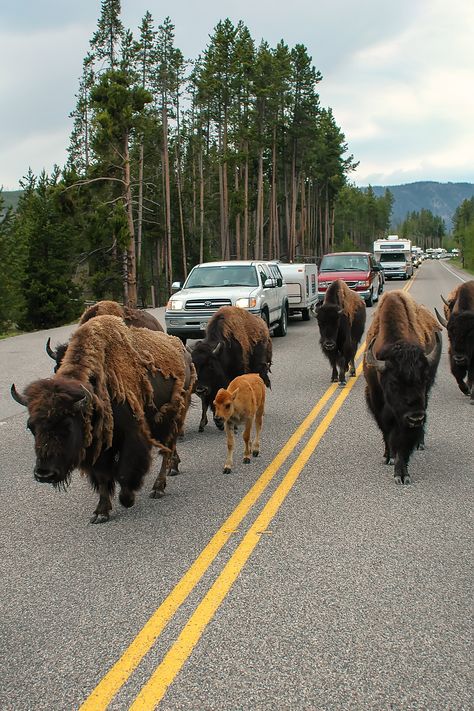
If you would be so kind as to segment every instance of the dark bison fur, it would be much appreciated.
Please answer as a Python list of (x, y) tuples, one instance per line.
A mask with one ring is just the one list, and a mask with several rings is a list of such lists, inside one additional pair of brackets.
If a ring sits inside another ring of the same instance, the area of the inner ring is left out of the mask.
[(436, 311), (440, 323), (447, 328), (449, 343), (449, 359), (451, 371), (460, 389), (465, 395), (470, 396), (471, 403), (474, 404), (474, 279), (460, 285), (449, 295), (445, 310), (446, 320)]
[[(213, 402), (220, 388), (225, 388), (236, 377), (250, 372), (259, 374), (267, 387), (271, 387), (269, 375), (272, 357), (272, 344), (267, 324), (259, 317), (237, 307), (226, 306), (220, 308), (209, 321), (204, 339), (197, 342), (192, 352), (192, 359), (196, 369), (197, 376), (196, 391), (202, 402), (202, 413), (199, 429), (201, 433), (207, 423), (207, 411), (209, 407), (214, 414)], [(219, 419), (213, 418), (217, 427), (223, 429), (222, 423)]]

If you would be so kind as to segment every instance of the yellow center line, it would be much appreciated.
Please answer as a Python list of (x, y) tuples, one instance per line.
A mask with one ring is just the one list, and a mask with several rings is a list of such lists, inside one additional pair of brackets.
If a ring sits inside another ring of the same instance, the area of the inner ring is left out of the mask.
[[(280, 468), (296, 447), (318, 415), (338, 388), (338, 383), (332, 383), (316, 405), (298, 427), (260, 477), (209, 542), (173, 589), (141, 629), (119, 659), (101, 680), (80, 707), (80, 711), (103, 711), (134, 671), (156, 641), (160, 634), (201, 579), (238, 526), (263, 493)], [(365, 343), (358, 349), (356, 359), (363, 350)]]
[(261, 512), (258, 516), (225, 566), (188, 621), (177, 639), (130, 707), (130, 711), (150, 711), (156, 707), (181, 669), (229, 591), (260, 539), (261, 534), (268, 526), (276, 514), (340, 408), (344, 402), (362, 371), (362, 363), (357, 368), (356, 377), (352, 379), (336, 399), (319, 425)]

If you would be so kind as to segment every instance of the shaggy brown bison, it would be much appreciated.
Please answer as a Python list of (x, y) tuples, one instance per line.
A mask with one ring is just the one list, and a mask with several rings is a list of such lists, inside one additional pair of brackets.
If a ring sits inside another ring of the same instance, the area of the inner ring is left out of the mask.
[(12, 384), (12, 395), (17, 402), (26, 406), (29, 412), (28, 427), (34, 436), (36, 457), (34, 476), (38, 482), (53, 484), (57, 488), (66, 487), (75, 468), (82, 470), (99, 493), (99, 501), (91, 522), (100, 523), (108, 520), (116, 483), (120, 484), (119, 500), (126, 508), (133, 505), (136, 491), (140, 488), (151, 463), (151, 447), (156, 446), (162, 453), (162, 467), (150, 493), (153, 498), (163, 496), (166, 483), (166, 475), (171, 466), (177, 466), (176, 439), (182, 428), (195, 378), (195, 372), (190, 356), (179, 339), (143, 328), (127, 327), (120, 318), (113, 316), (98, 316), (81, 325), (72, 336), (60, 367), (53, 377), (35, 381), (20, 395)]
[[(122, 306), (114, 301), (105, 300), (96, 303), (85, 310), (80, 319), (78, 326), (82, 325), (91, 319), (103, 315), (112, 315), (122, 318), (127, 326), (133, 326), (139, 328), (146, 328), (153, 331), (165, 331), (156, 318), (147, 312), (142, 310)], [(51, 340), (49, 337), (46, 344), (46, 352), (56, 363), (54, 370), (56, 373), (61, 363), (67, 348), (68, 344), (59, 344), (54, 351), (51, 347)]]
[(409, 459), (415, 447), (423, 446), (428, 394), (434, 381), (441, 353), (441, 339), (437, 322), (426, 308), (418, 304), (405, 292), (398, 290), (383, 294), (367, 335), (368, 346), (364, 360), (364, 375), (366, 379), (366, 398), (368, 406), (382, 432), (385, 446), (384, 456), (387, 464), (394, 462), (394, 475), (396, 483), (409, 484), (411, 479), (407, 469)]
[[(445, 318), (441, 316), (436, 308), (435, 311), (439, 321), (448, 330), (450, 369), (461, 391), (466, 395), (470, 395), (470, 401), (474, 405), (474, 279), (460, 285), (450, 293), (447, 300), (443, 298)], [(465, 380), (467, 374), (467, 383)]]
[[(197, 374), (196, 393), (202, 400), (202, 415), (198, 430), (202, 432), (207, 422), (207, 411), (209, 406), (214, 414), (214, 400), (219, 388), (226, 388), (230, 381), (240, 375), (250, 372), (259, 374), (266, 386), (270, 387), (269, 373), (272, 359), (272, 343), (267, 325), (264, 320), (239, 307), (224, 306), (217, 311), (208, 323), (205, 338), (197, 343), (192, 352), (192, 358)], [(214, 417), (215, 424), (219, 429), (223, 429), (222, 422)]]
[(355, 367), (354, 358), (365, 327), (366, 315), (366, 306), (360, 297), (348, 287), (343, 280), (335, 280), (327, 289), (323, 303), (317, 306), (316, 316), (320, 332), (320, 343), (323, 353), (329, 360), (332, 367), (331, 382), (340, 382), (340, 386), (346, 383), (345, 374), (350, 368), (350, 375), (355, 376)]

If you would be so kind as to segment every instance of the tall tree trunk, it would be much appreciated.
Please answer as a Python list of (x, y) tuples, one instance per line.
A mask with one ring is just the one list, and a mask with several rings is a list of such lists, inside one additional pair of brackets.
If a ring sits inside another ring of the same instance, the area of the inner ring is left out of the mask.
[(244, 261), (248, 259), (249, 225), (249, 210), (248, 199), (249, 177), (248, 152), (248, 142), (246, 142), (246, 154), (244, 170), (244, 234), (243, 257)]
[(204, 260), (204, 183), (203, 162), (202, 145), (199, 154), (199, 165), (200, 187), (200, 221), (199, 219), (200, 227), (200, 236), (199, 259), (201, 264)]
[(132, 206), (131, 183), (129, 143), (128, 131), (124, 137), (124, 175), (125, 197), (125, 204), (129, 234), (129, 241), (126, 250), (126, 294), (125, 301), (126, 305), (135, 308), (137, 305), (136, 264), (135, 245), (135, 236)]
[(138, 170), (139, 174), (138, 189), (138, 208), (137, 231), (137, 271), (140, 275), (140, 266), (142, 255), (142, 240), (143, 218), (143, 186), (144, 164), (144, 149), (143, 142), (141, 142), (139, 152), (139, 161)]
[(177, 185), (178, 203), (180, 224), (182, 256), (183, 274), (183, 278), (186, 279), (187, 275), (187, 259), (185, 237), (182, 199), (181, 186), (181, 174), (179, 154), (179, 141), (176, 141), (175, 146), (175, 157), (176, 169)]
[(259, 148), (258, 163), (257, 192), (257, 200), (255, 224), (255, 259), (263, 259), (263, 209), (263, 148)]
[(171, 224), (171, 211), (170, 188), (169, 154), (168, 145), (168, 127), (167, 104), (167, 97), (165, 93), (162, 98), (162, 114), (163, 136), (163, 165), (165, 196), (166, 224), (167, 256), (167, 282), (168, 290), (171, 294), (172, 272), (172, 247)]
[[(236, 249), (236, 259), (239, 260), (241, 259), (241, 242), (240, 227), (241, 215), (239, 210), (236, 215), (235, 231)], [(235, 167), (235, 193), (237, 197), (239, 190), (239, 167), (237, 164)]]

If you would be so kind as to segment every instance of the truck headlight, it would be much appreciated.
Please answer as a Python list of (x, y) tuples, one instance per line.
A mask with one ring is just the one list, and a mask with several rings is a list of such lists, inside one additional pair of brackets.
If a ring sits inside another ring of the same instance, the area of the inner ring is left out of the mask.
[(236, 300), (235, 304), (237, 307), (244, 308), (252, 308), (256, 307), (257, 303), (257, 299), (254, 297), (250, 298), (240, 298)]
[(365, 287), (369, 287), (370, 285), (370, 281), (366, 280), (362, 280), (364, 281), (359, 281), (357, 282), (357, 286)]
[(332, 283), (328, 281), (320, 281), (318, 284), (319, 287), (326, 288)]
[(169, 310), (182, 310), (184, 307), (184, 302), (183, 300), (175, 299), (170, 299), (168, 303), (166, 308)]

